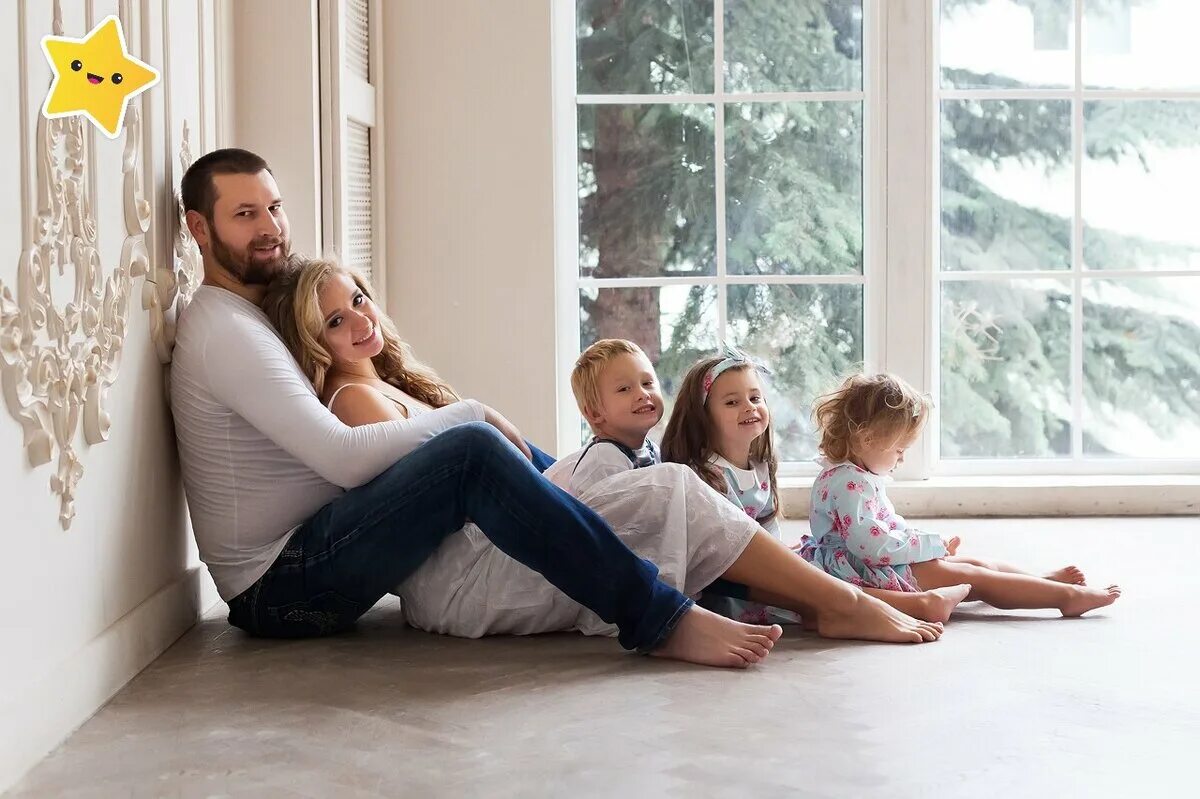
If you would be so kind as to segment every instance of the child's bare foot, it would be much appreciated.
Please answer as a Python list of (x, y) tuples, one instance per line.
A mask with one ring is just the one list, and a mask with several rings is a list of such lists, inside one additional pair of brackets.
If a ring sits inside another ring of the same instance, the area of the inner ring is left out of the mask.
[(972, 587), (969, 583), (925, 591), (920, 597), (923, 607), (919, 614), (915, 614), (918, 618), (927, 622), (945, 622), (949, 621), (951, 614), (958, 604), (965, 600)]
[(1045, 579), (1057, 582), (1076, 585), (1086, 585), (1085, 577), (1081, 570), (1072, 565), (1064, 567), (1044, 575)]
[(920, 621), (909, 616), (864, 593), (856, 593), (853, 602), (839, 608), (821, 610), (818, 621), (818, 633), (824, 637), (904, 643), (917, 643), (937, 640), (942, 635), (943, 628), (941, 623)]
[(763, 626), (740, 623), (694, 605), (682, 618), (664, 643), (650, 654), (702, 665), (743, 669), (764, 659), (782, 634), (780, 625)]
[(1112, 604), (1121, 596), (1121, 589), (1115, 584), (1105, 589), (1093, 588), (1081, 586), (1072, 586), (1072, 599), (1064, 603), (1059, 609), (1064, 617), (1075, 617), (1080, 616), (1089, 611)]

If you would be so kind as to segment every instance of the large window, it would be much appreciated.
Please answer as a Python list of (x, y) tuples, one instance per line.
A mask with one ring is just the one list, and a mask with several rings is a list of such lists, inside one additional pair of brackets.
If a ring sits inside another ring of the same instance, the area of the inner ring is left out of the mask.
[[(600, 337), (637, 339), (657, 365), (670, 403), (684, 369), (725, 339), (761, 357), (775, 370), (770, 395), (782, 458), (798, 465), (813, 456), (810, 400), (854, 368), (895, 370), (937, 398), (938, 415), (908, 475), (971, 471), (1180, 470), (1200, 464), (1200, 229), (1191, 195), (1200, 178), (1200, 69), (1184, 33), (1200, 21), (1200, 3), (1167, 0), (948, 0), (931, 4), (828, 0), (577, 0), (556, 31), (573, 45), (557, 67), (574, 75), (559, 118), (561, 385), (578, 350)], [(581, 432), (567, 389), (561, 393), (563, 443)]]
[(941, 308), (940, 451), (945, 464), (960, 459), (1050, 459), (1068, 469), (1101, 466), (1114, 459), (1200, 459), (1200, 228), (1195, 197), (1200, 180), (1200, 65), (1189, 32), (1200, 26), (1200, 3), (1177, 0), (943, 0), (940, 17), (940, 229), (937, 263)]
[(816, 391), (864, 357), (864, 160), (865, 118), (863, 13), (860, 3), (741, 0), (625, 0), (579, 0), (575, 22), (577, 230), (578, 257), (571, 274), (580, 347), (604, 337), (631, 337), (643, 346), (658, 369), (670, 406), (680, 379), (690, 364), (726, 340), (762, 357), (774, 370), (772, 401), (777, 434), (783, 458), (797, 462), (815, 454), (807, 409)]

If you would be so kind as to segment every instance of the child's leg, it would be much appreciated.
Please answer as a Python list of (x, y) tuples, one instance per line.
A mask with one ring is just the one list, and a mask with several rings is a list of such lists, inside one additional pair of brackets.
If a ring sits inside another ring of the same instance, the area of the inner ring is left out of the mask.
[[(918, 592), (908, 592), (862, 587), (863, 592), (912, 617), (928, 622), (947, 622), (955, 607), (965, 599), (971, 589), (971, 585), (959, 585)], [(747, 598), (753, 601), (778, 607), (788, 607), (788, 603), (795, 605), (795, 601), (785, 597), (755, 589), (751, 589)], [(817, 629), (809, 623), (810, 616), (797, 606), (790, 608), (804, 616), (804, 628), (809, 629)], [(814, 611), (810, 606), (809, 615)]]
[[(1037, 576), (1027, 571), (1003, 562), (956, 555), (944, 557), (946, 561), (969, 564), (999, 572)], [(1085, 584), (1084, 574), (1075, 566), (1067, 566), (1040, 576), (1056, 582), (1081, 585)]]
[(826, 637), (902, 642), (935, 641), (941, 634), (941, 624), (918, 621), (813, 566), (761, 528), (754, 535), (739, 557), (722, 577), (749, 586), (752, 598), (769, 597), (768, 603), (815, 617), (818, 631)]
[(1065, 616), (1078, 616), (1088, 611), (1111, 604), (1120, 596), (1120, 588), (1116, 586), (1100, 589), (1061, 583), (1029, 575), (997, 571), (967, 563), (940, 559), (911, 565), (913, 573), (921, 587), (933, 588), (969, 583), (973, 586), (966, 599), (983, 601), (995, 607), (1005, 609), (1056, 608)]
[(915, 592), (906, 592), (864, 587), (863, 591), (893, 607), (916, 618), (931, 622), (947, 622), (956, 606), (966, 599), (972, 587), (968, 583)]

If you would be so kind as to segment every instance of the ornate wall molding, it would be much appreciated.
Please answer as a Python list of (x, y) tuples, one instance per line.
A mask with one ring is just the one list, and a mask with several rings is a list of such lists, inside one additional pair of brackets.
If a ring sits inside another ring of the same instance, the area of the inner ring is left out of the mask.
[[(66, 530), (75, 516), (74, 497), (83, 469), (74, 445), (80, 426), (88, 444), (98, 444), (109, 438), (110, 418), (105, 406), (107, 388), (115, 382), (127, 331), (132, 280), (150, 273), (145, 238), (151, 222), (151, 207), (142, 194), (142, 134), (139, 99), (130, 105), (126, 118), (125, 143), (122, 161), (126, 234), (118, 264), (106, 275), (97, 248), (97, 224), (90, 198), (89, 134), (81, 117), (47, 119), (38, 113), (35, 160), (37, 199), (32, 224), (26, 224), (14, 289), (0, 281), (0, 373), (6, 407), (22, 426), (28, 459), (36, 467), (59, 457), (49, 487), (60, 499), (59, 521)], [(65, 304), (53, 296), (51, 277), (74, 274), (74, 292)], [(60, 1), (54, 0), (53, 33), (63, 35)], [(23, 142), (29, 103), (23, 102), (20, 110)], [(22, 42), (22, 56), (29, 55)]]
[[(149, 312), (151, 323), (151, 336), (157, 355), (163, 364), (170, 363), (175, 335), (175, 323), (178, 313), (190, 300), (200, 281), (202, 260), (198, 247), (187, 228), (181, 196), (176, 192), (174, 198), (175, 220), (176, 225), (170, 266), (160, 265), (149, 274), (143, 288), (142, 307)], [(184, 120), (180, 151), (178, 156), (181, 168), (180, 175), (185, 174), (192, 162), (189, 124)]]

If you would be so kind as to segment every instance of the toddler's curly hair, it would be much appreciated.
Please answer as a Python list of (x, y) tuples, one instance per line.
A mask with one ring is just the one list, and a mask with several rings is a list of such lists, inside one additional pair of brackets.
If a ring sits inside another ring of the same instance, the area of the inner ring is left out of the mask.
[(886, 372), (872, 375), (856, 374), (847, 378), (837, 390), (819, 397), (814, 404), (813, 416), (821, 434), (820, 449), (833, 463), (851, 460), (857, 446), (868, 440), (897, 441), (916, 436), (926, 422), (933, 403), (901, 378)]

